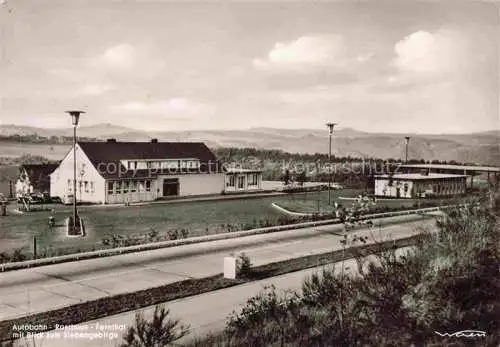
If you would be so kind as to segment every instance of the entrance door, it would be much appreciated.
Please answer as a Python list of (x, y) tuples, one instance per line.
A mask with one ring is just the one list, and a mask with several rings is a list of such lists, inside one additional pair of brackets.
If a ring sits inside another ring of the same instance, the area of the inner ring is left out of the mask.
[(175, 196), (179, 195), (179, 183), (178, 178), (175, 178), (171, 179), (164, 179), (163, 182), (163, 196)]

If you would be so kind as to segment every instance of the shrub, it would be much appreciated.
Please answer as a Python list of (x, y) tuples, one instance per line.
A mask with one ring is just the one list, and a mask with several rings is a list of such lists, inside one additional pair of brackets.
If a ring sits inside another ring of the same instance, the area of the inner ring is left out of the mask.
[(27, 258), (26, 253), (25, 255), (21, 249), (15, 249), (13, 253), (11, 259), (12, 262), (18, 262), (26, 260)]
[(251, 275), (252, 270), (251, 268), (252, 266), (250, 258), (244, 253), (241, 253), (238, 258), (238, 265), (237, 272), (239, 276), (245, 278), (249, 278)]
[(188, 229), (183, 228), (182, 230), (181, 228), (181, 232), (182, 238), (187, 238), (189, 236), (189, 232)]
[(153, 241), (157, 240), (159, 232), (156, 229), (152, 228), (151, 228), (148, 234), (148, 238), (150, 242), (155, 242)]
[(153, 314), (152, 320), (148, 321), (144, 317), (141, 312), (136, 314), (134, 326), (129, 327), (123, 337), (123, 342), (119, 347), (155, 347), (166, 346), (179, 339), (185, 336), (189, 333), (189, 327), (184, 325), (180, 324), (179, 320), (169, 318), (170, 311), (163, 306), (157, 305)]
[(179, 233), (177, 229), (173, 229), (175, 230), (170, 230), (168, 231), (168, 235), (170, 240), (177, 240), (179, 237)]
[(0, 255), (0, 264), (2, 263), (6, 263), (10, 261), (11, 258), (8, 253), (4, 252), (1, 252)]

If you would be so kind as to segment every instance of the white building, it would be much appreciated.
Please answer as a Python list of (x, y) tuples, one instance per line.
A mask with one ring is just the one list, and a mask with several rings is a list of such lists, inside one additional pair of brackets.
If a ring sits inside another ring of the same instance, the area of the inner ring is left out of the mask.
[[(225, 190), (225, 176), (222, 166), (214, 155), (204, 143), (159, 142), (154, 139), (150, 142), (121, 142), (111, 139), (106, 142), (77, 142), (76, 147), (76, 164), (77, 168), (76, 187), (76, 197), (78, 202), (99, 203), (120, 203), (150, 201), (163, 197), (220, 194)], [(50, 176), (50, 188), (51, 196), (65, 197), (73, 194), (73, 150), (72, 148), (54, 172)]]
[(433, 173), (409, 173), (407, 174), (383, 175), (375, 176), (375, 196), (382, 197), (408, 198), (427, 197), (443, 197), (460, 196), (466, 194), (466, 175), (445, 174)]
[(260, 170), (239, 169), (235, 168), (225, 170), (225, 191), (229, 193), (232, 192), (242, 192), (249, 191), (247, 192), (257, 191), (262, 189), (262, 171)]

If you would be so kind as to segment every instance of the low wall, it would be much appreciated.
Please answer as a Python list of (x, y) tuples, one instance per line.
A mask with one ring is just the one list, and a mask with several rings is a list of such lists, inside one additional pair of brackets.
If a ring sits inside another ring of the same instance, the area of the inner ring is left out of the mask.
[[(0, 264), (0, 272), (22, 269), (41, 266), (80, 260), (104, 257), (136, 252), (186, 245), (205, 242), (229, 239), (275, 232), (341, 223), (339, 218), (325, 220), (292, 224), (272, 227), (260, 228), (243, 231), (194, 237), (178, 240), (165, 241), (124, 247), (72, 254), (47, 258)], [(436, 207), (402, 211), (374, 214), (361, 216), (360, 219), (386, 218), (391, 217), (434, 212), (444, 209), (449, 208), (454, 206), (446, 206), (442, 207)]]

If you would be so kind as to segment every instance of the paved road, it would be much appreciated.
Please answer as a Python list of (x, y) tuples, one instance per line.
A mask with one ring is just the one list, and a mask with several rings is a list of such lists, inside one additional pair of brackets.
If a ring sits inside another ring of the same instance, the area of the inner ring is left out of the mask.
[[(341, 225), (332, 225), (217, 241), (156, 250), (40, 267), (3, 273), (0, 273), (0, 320), (21, 316), (30, 313), (43, 311), (116, 294), (135, 291), (191, 278), (198, 278), (223, 272), (223, 257), (232, 252), (246, 252), (255, 266), (306, 255), (326, 252), (341, 248), (339, 233), (343, 230)], [(384, 240), (409, 236), (417, 233), (417, 225), (430, 225), (432, 220), (424, 220), (417, 216), (412, 217), (407, 216), (385, 219), (381, 223), (412, 221), (401, 225), (393, 225), (360, 230), (355, 233), (366, 235), (377, 240)]]
[[(226, 319), (234, 310), (239, 311), (249, 298), (259, 293), (266, 286), (273, 285), (281, 292), (285, 290), (299, 290), (304, 279), (314, 273), (320, 271), (323, 267), (310, 269), (296, 272), (208, 293), (172, 301), (165, 304), (174, 318), (180, 319), (181, 323), (189, 325), (190, 334), (175, 344), (180, 345), (196, 336), (201, 336), (213, 331), (220, 331), (225, 327)], [(141, 309), (79, 324), (66, 330), (55, 331), (36, 337), (35, 342), (37, 347), (108, 347), (115, 346), (121, 341), (123, 333), (127, 327), (134, 324), (135, 312), (142, 312), (146, 318), (152, 317), (154, 306)], [(354, 260), (347, 260), (345, 264), (346, 271), (352, 273), (358, 269)], [(32, 346), (32, 342), (28, 343), (24, 340), (20, 340), (19, 346)], [(85, 335), (64, 335), (82, 331)], [(337, 270), (341, 267), (339, 262), (335, 266)], [(328, 264), (327, 269), (333, 266)], [(107, 336), (103, 335), (106, 330)], [(101, 332), (102, 336), (97, 336)]]

